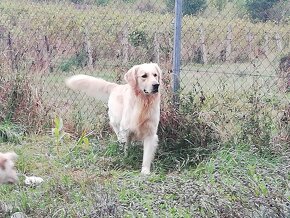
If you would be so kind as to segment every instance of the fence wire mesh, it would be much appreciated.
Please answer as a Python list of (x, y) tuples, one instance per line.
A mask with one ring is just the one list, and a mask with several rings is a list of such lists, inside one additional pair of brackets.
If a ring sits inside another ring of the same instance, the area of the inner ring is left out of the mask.
[[(30, 127), (36, 125), (34, 118), (41, 115), (50, 120), (52, 114), (56, 114), (66, 120), (66, 124), (73, 123), (75, 129), (77, 126), (96, 125), (101, 122), (104, 105), (82, 95), (69, 91), (64, 85), (64, 79), (68, 76), (81, 73), (101, 77), (108, 80), (122, 83), (124, 73), (133, 65), (151, 61), (159, 63), (165, 75), (171, 75), (174, 25), (174, 0), (75, 0), (59, 1), (55, 0), (31, 1), (1, 0), (0, 5), (0, 42), (1, 96), (2, 106), (1, 119), (16, 118), (21, 107), (26, 107)], [(287, 1), (279, 1), (275, 6), (271, 5), (265, 9), (267, 14), (257, 18), (246, 7), (248, 1), (239, 0), (233, 1), (196, 1), (197, 6), (190, 1), (184, 0), (181, 39), (181, 55), (180, 94), (187, 98), (191, 97), (203, 104), (203, 116), (215, 123), (221, 134), (229, 135), (236, 133), (235, 128), (246, 129), (260, 119), (266, 119), (263, 123), (271, 133), (271, 136), (289, 137), (289, 117), (290, 57), (289, 12), (290, 6)], [(16, 104), (8, 101), (7, 90), (11, 81), (17, 81), (24, 75), (28, 80), (22, 91), (15, 91), (15, 97), (20, 95), (35, 96)], [(275, 120), (275, 127), (269, 127), (268, 119)], [(287, 126), (283, 133), (278, 130), (282, 125)], [(259, 131), (259, 127), (255, 127), (252, 137)], [(244, 124), (237, 125), (242, 119)]]

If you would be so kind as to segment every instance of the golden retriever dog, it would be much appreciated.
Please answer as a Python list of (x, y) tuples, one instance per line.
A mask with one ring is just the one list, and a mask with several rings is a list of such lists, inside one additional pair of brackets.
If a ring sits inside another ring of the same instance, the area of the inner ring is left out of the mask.
[(150, 168), (158, 143), (157, 131), (160, 118), (160, 97), (159, 86), (161, 82), (162, 71), (156, 63), (146, 63), (144, 64), (133, 66), (124, 76), (125, 80), (128, 84), (122, 85), (114, 83), (108, 82), (102, 79), (84, 75), (76, 75), (71, 77), (66, 80), (66, 84), (70, 89), (82, 91), (88, 95), (107, 102), (109, 109), (108, 113), (110, 121), (110, 124), (117, 136), (119, 142), (125, 143), (125, 152), (128, 145), (133, 140), (142, 141), (144, 146), (142, 167), (141, 174), (150, 174)]
[(14, 167), (14, 161), (16, 160), (17, 156), (14, 152), (1, 153), (0, 151), (0, 184), (9, 183), (15, 183), (18, 181), (18, 177), (16, 171)]

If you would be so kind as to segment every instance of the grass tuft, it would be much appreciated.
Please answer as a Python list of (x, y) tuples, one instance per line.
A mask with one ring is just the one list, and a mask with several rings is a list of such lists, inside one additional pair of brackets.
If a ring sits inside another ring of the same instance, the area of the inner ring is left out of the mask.
[(23, 136), (25, 131), (21, 127), (10, 122), (5, 122), (5, 121), (1, 123), (0, 124), (0, 142), (10, 142), (17, 143), (21, 140)]

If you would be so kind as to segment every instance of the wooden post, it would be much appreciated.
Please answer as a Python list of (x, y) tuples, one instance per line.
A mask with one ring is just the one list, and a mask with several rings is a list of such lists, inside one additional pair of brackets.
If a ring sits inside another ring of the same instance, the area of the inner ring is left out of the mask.
[(172, 63), (173, 57), (173, 52), (172, 54), (173, 48), (173, 41), (171, 36), (172, 36), (170, 32), (168, 31), (163, 34), (162, 35), (162, 40), (164, 40), (166, 44), (165, 47), (166, 45), (165, 54), (165, 62), (166, 68), (169, 72), (173, 72), (173, 61)]
[(123, 50), (122, 55), (123, 53), (123, 62), (124, 64), (128, 63), (129, 59), (129, 48), (128, 33), (128, 28), (127, 26), (124, 28), (122, 42)]
[(84, 31), (85, 45), (85, 49), (88, 60), (87, 63), (90, 70), (93, 70), (93, 63), (92, 50), (91, 43), (89, 39), (89, 36), (87, 27), (85, 27)]
[(228, 25), (226, 39), (226, 45), (225, 50), (226, 54), (225, 55), (225, 59), (226, 61), (230, 61), (230, 57), (232, 48), (232, 26), (230, 25)]
[(249, 29), (246, 37), (247, 43), (248, 54), (248, 58), (249, 60), (253, 60), (253, 45), (252, 47), (254, 37), (250, 30)]
[(160, 49), (158, 39), (158, 35), (155, 31), (154, 36), (153, 44), (154, 48), (154, 59), (155, 63), (158, 63), (159, 65), (160, 57)]
[(264, 42), (263, 49), (266, 56), (268, 56), (269, 52), (269, 36), (267, 32), (265, 32), (264, 38)]
[(14, 72), (15, 68), (15, 58), (13, 53), (13, 49), (12, 42), (11, 32), (9, 32), (8, 35), (8, 40), (7, 42), (8, 46), (8, 50), (9, 54), (10, 62), (11, 71)]
[(277, 32), (276, 31), (275, 37), (277, 49), (278, 52), (282, 52), (283, 48), (282, 46), (282, 42), (280, 34)]
[(207, 64), (207, 55), (205, 43), (205, 37), (204, 32), (202, 24), (199, 28), (200, 38), (200, 45), (202, 56), (202, 60), (203, 64)]
[(47, 66), (49, 70), (50, 74), (51, 73), (53, 72), (53, 68), (51, 64), (51, 50), (49, 44), (48, 38), (45, 34), (44, 39), (46, 50), (46, 58)]
[(290, 32), (288, 31), (285, 37), (287, 38), (284, 40), (284, 49), (289, 49), (290, 47), (290, 35), (289, 37)]

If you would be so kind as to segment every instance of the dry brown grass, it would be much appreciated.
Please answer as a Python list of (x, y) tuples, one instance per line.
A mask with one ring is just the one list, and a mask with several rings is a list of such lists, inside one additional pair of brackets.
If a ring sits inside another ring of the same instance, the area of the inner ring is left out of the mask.
[(12, 122), (17, 125), (23, 127), (24, 131), (28, 133), (37, 133), (42, 132), (44, 128), (49, 122), (49, 115), (51, 108), (48, 108), (48, 105), (44, 105), (42, 99), (42, 95), (41, 90), (38, 89), (31, 84), (31, 79), (28, 75), (20, 73), (16, 73), (10, 72), (10, 74), (2, 75), (0, 78), (0, 85), (1, 89), (0, 100), (1, 104), (0, 115), (0, 122)]

